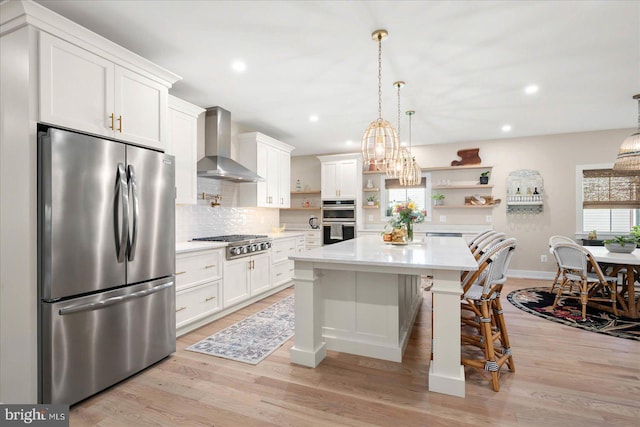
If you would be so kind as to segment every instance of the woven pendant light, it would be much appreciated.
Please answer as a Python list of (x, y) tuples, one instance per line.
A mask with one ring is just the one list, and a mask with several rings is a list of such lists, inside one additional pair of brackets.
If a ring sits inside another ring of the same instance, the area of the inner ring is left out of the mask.
[(381, 57), (382, 47), (382, 42), (388, 35), (387, 30), (377, 30), (372, 33), (372, 39), (378, 42), (378, 118), (370, 124), (364, 133), (362, 140), (362, 154), (365, 165), (373, 166), (378, 169), (383, 169), (389, 163), (398, 157), (399, 143), (398, 136), (396, 130), (390, 123), (382, 118), (382, 92), (381, 75), (382, 65)]
[(416, 111), (410, 110), (405, 112), (409, 117), (409, 148), (403, 162), (403, 167), (399, 179), (400, 184), (404, 186), (415, 186), (420, 184), (422, 179), (421, 167), (416, 162), (411, 150), (412, 146), (412, 128), (411, 124), (412, 118)]
[(615, 163), (613, 169), (618, 170), (640, 170), (640, 94), (633, 96), (633, 99), (638, 100), (638, 128), (636, 132), (625, 139), (620, 147), (616, 162)]

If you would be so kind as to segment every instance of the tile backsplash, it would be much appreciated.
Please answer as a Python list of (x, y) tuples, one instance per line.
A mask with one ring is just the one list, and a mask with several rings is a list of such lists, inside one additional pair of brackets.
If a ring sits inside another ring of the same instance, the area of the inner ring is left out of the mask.
[[(184, 242), (196, 237), (203, 237), (230, 234), (264, 234), (272, 232), (272, 227), (279, 227), (279, 209), (243, 207), (238, 207), (238, 192), (242, 190), (242, 186), (247, 184), (241, 184), (220, 180), (204, 178), (198, 178), (197, 184), (199, 197), (196, 205), (176, 205), (176, 242)], [(202, 199), (202, 192), (209, 194), (221, 194), (220, 206), (210, 207), (210, 201)]]

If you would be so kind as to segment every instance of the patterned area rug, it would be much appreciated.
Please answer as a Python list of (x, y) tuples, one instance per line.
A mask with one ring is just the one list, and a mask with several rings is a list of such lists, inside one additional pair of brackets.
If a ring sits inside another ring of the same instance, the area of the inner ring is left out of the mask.
[(290, 296), (265, 309), (242, 320), (187, 348), (187, 350), (203, 353), (255, 365), (259, 363), (270, 354), (276, 350), (294, 335), (295, 330), (294, 307), (294, 296)]
[(614, 315), (588, 306), (586, 319), (582, 320), (580, 304), (578, 300), (572, 299), (562, 299), (555, 309), (551, 309), (556, 294), (550, 294), (548, 286), (543, 288), (527, 288), (513, 291), (507, 295), (507, 299), (517, 308), (543, 318), (574, 327), (627, 339), (640, 340), (640, 321)]

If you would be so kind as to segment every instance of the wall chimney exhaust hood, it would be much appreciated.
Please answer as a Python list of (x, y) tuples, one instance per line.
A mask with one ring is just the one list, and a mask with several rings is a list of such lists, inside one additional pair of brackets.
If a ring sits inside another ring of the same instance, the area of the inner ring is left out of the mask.
[(205, 121), (205, 157), (199, 160), (197, 164), (197, 176), (206, 178), (226, 180), (240, 183), (264, 181), (264, 179), (252, 171), (231, 159), (231, 145), (230, 112), (220, 107), (211, 107), (206, 110)]

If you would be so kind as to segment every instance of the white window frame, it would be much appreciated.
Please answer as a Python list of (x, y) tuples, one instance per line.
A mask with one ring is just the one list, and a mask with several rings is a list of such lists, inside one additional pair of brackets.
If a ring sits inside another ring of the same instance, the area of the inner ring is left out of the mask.
[[(432, 189), (431, 172), (422, 172), (421, 175), (426, 180), (425, 191), (425, 207), (427, 215), (425, 215), (424, 221), (428, 222), (432, 221), (433, 210), (431, 201)], [(386, 216), (386, 208), (389, 202), (388, 196), (388, 192), (386, 188), (386, 175), (382, 173), (379, 178), (380, 198), (380, 209), (379, 213), (381, 220), (391, 220), (392, 216)]]

